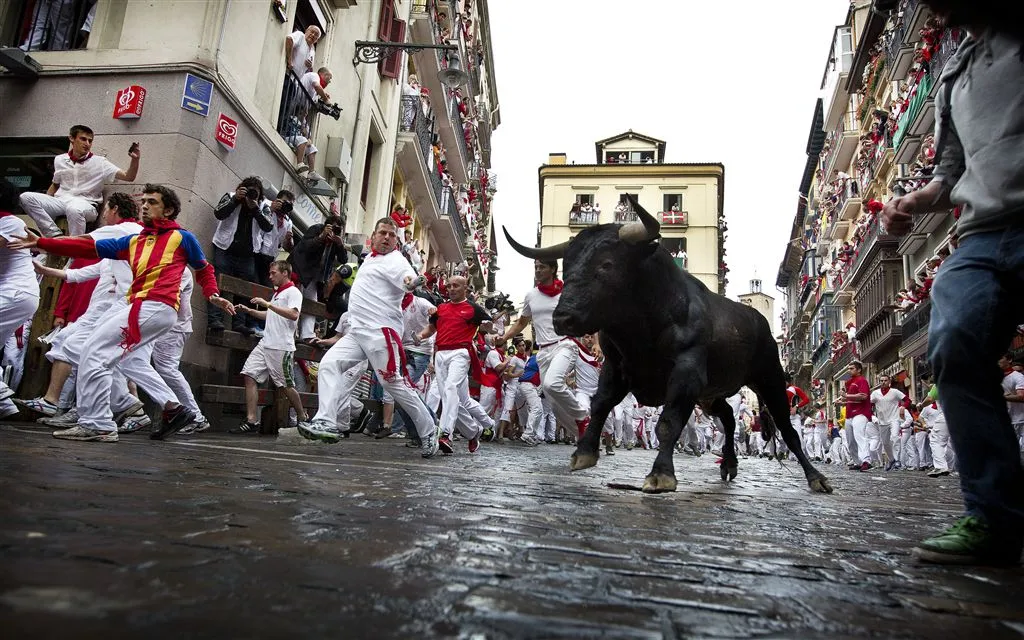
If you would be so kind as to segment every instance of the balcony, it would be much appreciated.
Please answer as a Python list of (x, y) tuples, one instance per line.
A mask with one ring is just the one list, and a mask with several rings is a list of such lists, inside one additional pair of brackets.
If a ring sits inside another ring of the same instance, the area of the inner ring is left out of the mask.
[(812, 363), (812, 377), (816, 379), (819, 378), (827, 378), (830, 374), (832, 370), (832, 361), (830, 357), (830, 345), (829, 340), (825, 337), (813, 352), (811, 357)]
[(17, 16), (11, 23), (15, 29), (11, 39), (13, 44), (24, 52), (61, 51), (82, 50), (86, 48), (90, 32), (79, 29), (85, 22), (92, 3), (65, 0), (61, 2), (22, 2), (19, 9), (14, 8), (18, 3), (7, 3), (8, 20)]
[(846, 181), (846, 185), (841, 193), (836, 209), (838, 213), (838, 220), (845, 221), (853, 221), (861, 209), (861, 202), (859, 185), (855, 180), (851, 179)]
[(902, 350), (908, 353), (919, 351), (927, 344), (928, 327), (930, 322), (931, 304), (930, 299), (927, 299), (917, 305), (904, 316), (901, 323), (902, 331)]
[(824, 130), (830, 130), (837, 126), (848, 105), (848, 95), (846, 89), (850, 70), (853, 64), (853, 41), (850, 27), (844, 25), (836, 28), (831, 49), (827, 61), (820, 88), (824, 96)]
[(896, 255), (896, 248), (899, 243), (899, 238), (888, 234), (881, 231), (880, 216), (876, 216), (869, 227), (859, 247), (851, 265), (844, 278), (844, 288), (851, 288), (856, 289), (858, 282), (865, 271), (864, 267), (870, 265), (881, 252), (883, 260), (891, 260), (898, 259)]
[(278, 118), (277, 131), (291, 148), (295, 149), (298, 135), (311, 140), (315, 138), (316, 117), (318, 112), (314, 105), (313, 99), (301, 84), (297, 75), (289, 68), (284, 78), (284, 84)]
[(684, 229), (688, 227), (688, 212), (682, 211), (667, 211), (665, 212), (660, 212), (659, 216), (662, 225), (666, 225), (675, 228), (680, 228)]
[(826, 182), (831, 180), (835, 172), (839, 170), (845, 170), (849, 165), (857, 146), (857, 142), (859, 138), (859, 129), (855, 112), (849, 110), (840, 120), (839, 124), (829, 135), (824, 146), (828, 149), (828, 155), (822, 158), (820, 165), (824, 169), (823, 178)]
[[(473, 159), (471, 154), (467, 156), (462, 126), (456, 123), (461, 122), (451, 91), (439, 81), (438, 72), (447, 66), (446, 52), (439, 50), (423, 50), (413, 54), (420, 81), (428, 89), (437, 124), (437, 131), (447, 152), (447, 167), (456, 183), (469, 183), (468, 163)], [(442, 26), (436, 22), (434, 6), (440, 3), (431, 0), (413, 9), (426, 9), (422, 12), (414, 12), (410, 31), (411, 35), (410, 42), (420, 44), (442, 44), (440, 35)], [(447, 13), (451, 8), (448, 2), (443, 2), (439, 10)], [(459, 54), (461, 60), (467, 60), (464, 50), (460, 49)], [(457, 38), (459, 34), (453, 34), (453, 38)]]
[(616, 207), (614, 214), (614, 221), (617, 223), (625, 223), (638, 221), (639, 219), (636, 213), (631, 207), (623, 208)]
[(569, 220), (569, 225), (572, 227), (589, 226), (599, 224), (599, 213), (591, 212), (570, 211)]
[(853, 360), (859, 357), (856, 347), (856, 342), (849, 342), (839, 349), (831, 358), (833, 365), (833, 375), (841, 375)]
[(883, 260), (875, 263), (870, 272), (864, 275), (862, 283), (855, 296), (857, 337), (863, 358), (867, 361), (875, 361), (877, 357), (898, 345), (901, 334), (901, 328), (896, 316), (893, 301), (902, 284), (902, 264), (898, 258), (894, 260)]
[(858, 338), (861, 348), (863, 360), (869, 362), (884, 361), (882, 356), (898, 347), (901, 341), (901, 328), (893, 312), (889, 311), (879, 316), (876, 322), (865, 328), (858, 330)]
[(431, 144), (433, 132), (429, 118), (423, 115), (418, 96), (403, 96), (399, 130), (396, 152), (399, 168), (403, 175), (413, 201), (418, 221), (432, 231), (439, 248), (446, 261), (460, 262), (465, 234), (458, 214), (451, 215), (455, 205), (449, 189), (444, 186), (439, 175)]

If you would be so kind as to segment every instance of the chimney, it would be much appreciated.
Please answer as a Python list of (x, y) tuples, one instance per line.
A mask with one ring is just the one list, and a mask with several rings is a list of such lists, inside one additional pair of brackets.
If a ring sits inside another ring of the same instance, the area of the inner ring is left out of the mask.
[(547, 164), (552, 165), (566, 165), (566, 153), (550, 153)]

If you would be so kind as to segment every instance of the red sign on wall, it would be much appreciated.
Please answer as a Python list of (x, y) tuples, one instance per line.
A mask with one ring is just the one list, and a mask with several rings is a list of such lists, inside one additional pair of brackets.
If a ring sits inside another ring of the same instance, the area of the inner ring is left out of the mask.
[(216, 140), (228, 150), (233, 150), (236, 144), (237, 130), (238, 126), (236, 121), (230, 118), (221, 112), (218, 118), (217, 127), (215, 135)]
[(133, 85), (118, 91), (115, 102), (113, 113), (113, 118), (118, 119), (136, 119), (141, 117), (142, 113), (146, 91), (143, 87), (137, 85)]

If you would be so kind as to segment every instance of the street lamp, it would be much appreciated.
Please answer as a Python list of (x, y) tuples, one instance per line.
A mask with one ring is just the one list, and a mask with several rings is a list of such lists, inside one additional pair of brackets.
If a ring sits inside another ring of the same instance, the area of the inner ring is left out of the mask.
[(438, 77), (442, 84), (453, 89), (469, 81), (469, 76), (461, 67), (461, 63), (457, 53), (458, 49), (456, 44), (430, 45), (376, 41), (367, 41), (357, 40), (355, 44), (355, 51), (352, 64), (367, 63), (377, 63), (401, 51), (408, 53), (413, 53), (425, 50), (442, 50), (448, 52), (448, 67), (438, 72)]

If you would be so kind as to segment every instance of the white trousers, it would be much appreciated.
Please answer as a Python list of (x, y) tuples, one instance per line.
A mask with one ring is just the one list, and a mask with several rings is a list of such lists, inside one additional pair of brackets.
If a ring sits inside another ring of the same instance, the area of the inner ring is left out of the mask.
[(498, 420), (509, 422), (511, 418), (511, 414), (515, 409), (517, 402), (520, 398), (519, 390), (521, 385), (518, 379), (505, 381), (502, 397), (502, 409)]
[(587, 410), (580, 405), (573, 390), (568, 386), (566, 379), (575, 366), (578, 356), (578, 347), (575, 342), (566, 339), (542, 349), (537, 354), (537, 362), (539, 366), (543, 393), (550, 403), (553, 412), (558, 423), (568, 427), (575, 426), (576, 422), (587, 417)]
[(468, 439), (478, 438), (485, 428), (493, 428), (494, 423), (480, 403), (470, 397), (468, 386), (468, 378), (470, 367), (470, 356), (466, 349), (435, 351), (434, 360), (436, 379), (442, 394), (442, 408), (440, 420), (442, 433), (449, 437), (457, 426), (460, 433)]
[(35, 222), (40, 232), (46, 237), (54, 237), (62, 233), (55, 222), (61, 215), (67, 218), (69, 236), (77, 236), (85, 233), (87, 223), (97, 219), (97, 210), (92, 202), (81, 197), (69, 196), (63, 196), (59, 198), (42, 193), (26, 192), (19, 197), (23, 209)]
[(933, 425), (930, 434), (930, 438), (933, 467), (938, 470), (949, 470), (955, 466), (955, 455), (950, 440), (950, 436), (948, 427), (944, 422), (940, 422)]
[(344, 386), (353, 390), (349, 392), (348, 400), (344, 398), (340, 399), (340, 406), (337, 418), (337, 423), (339, 430), (344, 431), (349, 430), (353, 415), (358, 416), (364, 407), (362, 401), (357, 398), (354, 390), (366, 369), (366, 361), (362, 361), (347, 370), (343, 372)]
[(538, 440), (544, 440), (544, 435), (541, 424), (543, 419), (543, 405), (539, 393), (539, 387), (529, 382), (519, 383), (518, 394), (523, 401), (522, 405), (518, 410), (519, 421), (522, 428), (522, 435), (531, 437)]
[[(298, 336), (300, 340), (315, 337), (315, 324), (316, 318), (310, 315), (302, 314), (300, 317), (298, 327)], [(308, 300), (317, 301), (317, 283), (314, 282), (302, 288), (303, 298)]]
[(916, 443), (916, 439), (912, 427), (905, 427), (900, 434), (901, 445), (900, 449), (900, 462), (903, 467), (907, 469), (915, 469), (920, 467), (918, 449)]
[(157, 374), (163, 379), (173, 392), (181, 404), (194, 414), (195, 421), (201, 423), (206, 421), (187, 381), (179, 368), (185, 342), (190, 334), (183, 333), (179, 331), (169, 331), (152, 344), (152, 365)]
[[(39, 294), (35, 293), (8, 290), (0, 288), (0, 346), (4, 345), (26, 321), (32, 318), (39, 305)], [(0, 391), (6, 393), (10, 387), (0, 379)], [(28, 340), (27, 333), (23, 339)]]
[[(176, 323), (177, 315), (173, 308), (160, 302), (144, 301), (140, 307), (139, 322), (141, 341), (126, 358), (121, 344), (124, 330), (127, 325), (130, 307), (124, 306), (107, 316), (91, 335), (80, 363), (76, 389), (79, 412), (79, 425), (93, 430), (109, 432), (116, 431), (111, 408), (111, 392), (114, 368), (122, 366), (125, 360), (139, 360), (138, 353), (168, 331)], [(148, 381), (155, 387), (155, 393), (148, 390), (153, 400), (159, 403), (162, 398), (176, 398), (160, 377), (155, 374), (155, 380)], [(148, 363), (149, 350), (144, 350)]]
[[(377, 373), (380, 383), (413, 420), (418, 435), (422, 438), (431, 436), (435, 427), (434, 418), (404, 375), (401, 365), (403, 351), (400, 338), (394, 336), (387, 338), (383, 329), (352, 329), (328, 350), (321, 361), (318, 373), (318, 411), (314, 419), (338, 428), (337, 419), (343, 403), (348, 401), (358, 381), (358, 376), (344, 376), (345, 372), (367, 359)], [(342, 425), (343, 430), (349, 425)]]
[(818, 455), (819, 457), (824, 458), (829, 448), (829, 430), (827, 425), (815, 425), (815, 439)]
[(918, 453), (918, 468), (926, 468), (932, 465), (932, 458), (929, 434), (926, 430), (914, 434), (915, 443)]
[[(847, 417), (846, 426), (847, 430), (852, 432), (853, 440), (855, 443), (855, 447), (850, 447), (851, 455), (856, 463), (870, 462), (871, 458), (871, 442), (868, 430), (869, 421), (865, 416), (861, 415), (851, 417)], [(874, 436), (877, 440), (877, 430), (874, 430)]]
[(498, 405), (497, 400), (497, 388), (485, 386), (480, 386), (479, 403), (483, 410), (488, 416), (493, 417), (497, 414)]
[(82, 354), (91, 334), (100, 323), (104, 320), (114, 303), (114, 297), (105, 297), (95, 301), (90, 305), (85, 313), (59, 333), (51, 348), (46, 354), (46, 358), (51, 362), (61, 361), (77, 367)]
[(818, 455), (816, 436), (814, 426), (809, 427), (802, 427), (800, 432), (802, 436), (802, 446), (806, 455), (810, 457), (817, 457)]
[(541, 417), (537, 431), (538, 439), (548, 441), (554, 441), (557, 435), (557, 421), (550, 401), (547, 397), (542, 395), (540, 398), (542, 411)]

